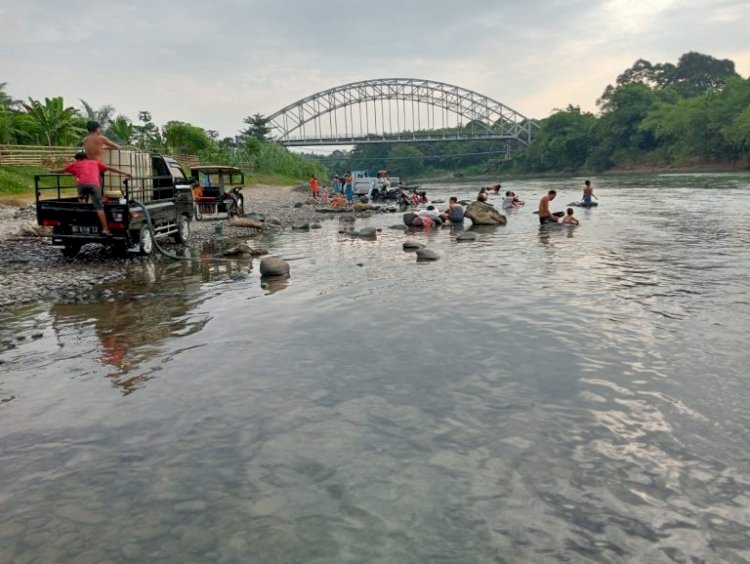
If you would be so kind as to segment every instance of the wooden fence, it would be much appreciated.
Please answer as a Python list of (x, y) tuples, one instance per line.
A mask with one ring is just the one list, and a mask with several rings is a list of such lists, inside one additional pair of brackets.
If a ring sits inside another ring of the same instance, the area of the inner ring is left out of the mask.
[(54, 166), (71, 160), (76, 150), (74, 147), (58, 147), (38, 146), (16, 145), (0, 145), (0, 165), (10, 165), (47, 166)]
[[(0, 166), (11, 165), (19, 165), (49, 167), (59, 166), (72, 160), (74, 154), (80, 148), (74, 147), (15, 145), (0, 145)], [(179, 155), (172, 157), (184, 167), (189, 168), (201, 165), (198, 155)]]

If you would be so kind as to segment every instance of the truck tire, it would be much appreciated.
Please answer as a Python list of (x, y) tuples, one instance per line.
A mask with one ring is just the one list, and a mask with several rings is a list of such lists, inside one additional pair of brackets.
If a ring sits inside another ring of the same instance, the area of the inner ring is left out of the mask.
[(70, 258), (75, 257), (78, 253), (82, 245), (73, 243), (72, 244), (68, 243), (60, 250), (65, 257)]
[(177, 220), (177, 232), (173, 236), (175, 242), (182, 244), (187, 244), (190, 236), (190, 219), (185, 215), (180, 215)]
[(203, 214), (201, 210), (201, 205), (197, 201), (194, 205), (194, 217), (197, 221), (201, 221), (203, 218)]
[(151, 255), (153, 251), (154, 246), (154, 242), (152, 233), (147, 224), (142, 226), (139, 235), (139, 249), (141, 254), (147, 256)]
[(244, 209), (244, 198), (240, 196), (238, 199), (237, 216), (240, 217), (244, 217), (245, 214)]

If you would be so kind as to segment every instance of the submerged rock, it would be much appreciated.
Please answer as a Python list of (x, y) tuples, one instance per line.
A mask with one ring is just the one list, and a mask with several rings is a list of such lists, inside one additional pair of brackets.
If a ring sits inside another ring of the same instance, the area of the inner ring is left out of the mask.
[(429, 261), (437, 261), (440, 257), (436, 252), (429, 249), (418, 249), (416, 252), (418, 262)]
[(413, 240), (408, 240), (403, 243), (403, 249), (406, 250), (415, 250), (424, 248), (423, 244), (417, 241)]
[(476, 233), (468, 231), (458, 233), (455, 239), (459, 242), (467, 242), (476, 241), (478, 237)]
[(359, 231), (358, 236), (363, 239), (376, 240), (377, 238), (377, 232), (375, 227), (365, 227)]

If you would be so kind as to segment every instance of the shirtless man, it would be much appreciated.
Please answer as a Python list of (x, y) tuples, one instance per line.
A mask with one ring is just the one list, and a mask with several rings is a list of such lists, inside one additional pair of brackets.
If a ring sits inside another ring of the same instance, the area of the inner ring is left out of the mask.
[(557, 223), (557, 218), (563, 216), (564, 212), (558, 212), (554, 214), (551, 213), (549, 207), (549, 203), (556, 198), (556, 190), (550, 190), (547, 195), (543, 196), (540, 201), (538, 213), (540, 224), (553, 223)]
[(83, 139), (83, 147), (87, 158), (91, 160), (96, 160), (103, 161), (102, 156), (102, 152), (105, 148), (112, 150), (120, 150), (119, 146), (110, 140), (100, 132), (100, 125), (94, 121), (87, 122), (87, 131), (90, 133)]
[(596, 198), (593, 193), (593, 188), (591, 184), (590, 180), (586, 180), (584, 184), (583, 195), (583, 205), (587, 207), (592, 205), (592, 197)]

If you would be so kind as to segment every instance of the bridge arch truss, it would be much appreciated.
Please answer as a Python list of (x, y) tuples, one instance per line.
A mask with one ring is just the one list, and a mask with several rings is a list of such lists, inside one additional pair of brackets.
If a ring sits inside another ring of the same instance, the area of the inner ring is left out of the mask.
[(289, 146), (332, 145), (349, 145), (363, 143), (392, 143), (479, 139), (501, 139), (518, 146), (528, 145), (539, 129), (538, 123), (497, 101), (465, 88), (436, 81), (410, 78), (382, 78), (349, 83), (314, 94), (291, 104), (268, 117), (272, 137), (279, 143)]

